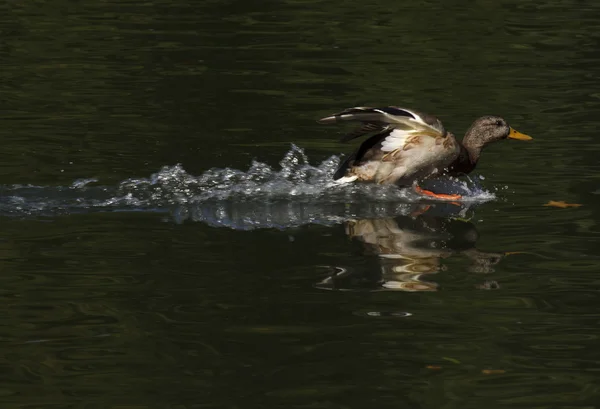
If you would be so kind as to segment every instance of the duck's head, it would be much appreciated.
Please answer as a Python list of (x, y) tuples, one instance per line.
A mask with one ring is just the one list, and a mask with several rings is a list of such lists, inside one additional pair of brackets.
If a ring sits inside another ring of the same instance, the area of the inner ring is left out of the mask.
[(505, 139), (530, 140), (534, 138), (521, 133), (510, 127), (503, 118), (495, 116), (484, 116), (475, 120), (465, 135), (463, 143), (471, 147), (481, 149), (486, 145), (493, 142)]

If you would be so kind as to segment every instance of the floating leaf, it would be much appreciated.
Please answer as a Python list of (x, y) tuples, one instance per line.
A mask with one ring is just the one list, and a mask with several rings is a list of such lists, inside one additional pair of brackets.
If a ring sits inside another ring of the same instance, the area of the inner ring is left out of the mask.
[(442, 367), (437, 365), (427, 365), (426, 367), (427, 369), (438, 370), (442, 369)]
[(462, 363), (458, 360), (454, 358), (446, 357), (442, 357), (442, 359), (446, 360), (455, 364), (459, 364)]
[(543, 206), (552, 207), (562, 208), (575, 207), (580, 207), (583, 205), (581, 204), (571, 203), (567, 203), (563, 201), (552, 201), (552, 200)]
[(500, 369), (485, 369), (481, 371), (483, 375), (484, 374), (488, 375), (497, 374), (503, 374), (507, 371)]

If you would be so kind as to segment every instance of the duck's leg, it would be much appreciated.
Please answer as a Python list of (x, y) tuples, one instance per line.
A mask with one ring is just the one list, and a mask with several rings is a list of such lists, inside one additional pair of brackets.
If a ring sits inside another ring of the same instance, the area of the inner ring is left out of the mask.
[(420, 206), (412, 212), (410, 214), (411, 217), (415, 218), (424, 214), (431, 208), (431, 205), (426, 205), (424, 206)]
[(422, 188), (417, 185), (415, 185), (415, 191), (419, 194), (426, 196), (432, 197), (437, 199), (450, 200), (458, 200), (462, 199), (462, 196), (457, 194), (449, 194), (435, 193), (429, 190), (422, 189)]

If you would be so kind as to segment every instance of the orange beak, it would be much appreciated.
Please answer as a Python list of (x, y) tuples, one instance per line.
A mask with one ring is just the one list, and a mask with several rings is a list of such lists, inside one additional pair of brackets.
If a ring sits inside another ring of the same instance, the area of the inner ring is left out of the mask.
[(508, 138), (512, 139), (523, 140), (532, 140), (533, 138), (529, 136), (524, 134), (517, 131), (511, 127), (510, 130), (510, 134), (509, 132)]

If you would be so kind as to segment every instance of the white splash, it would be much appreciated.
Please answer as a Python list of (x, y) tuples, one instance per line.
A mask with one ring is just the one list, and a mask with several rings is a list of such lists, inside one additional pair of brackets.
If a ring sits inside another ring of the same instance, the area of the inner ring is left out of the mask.
[[(146, 179), (130, 179), (120, 183), (118, 191), (122, 194), (130, 194), (146, 200), (185, 204), (212, 200), (256, 200), (273, 199), (316, 200), (329, 203), (358, 203), (367, 201), (386, 202), (416, 202), (423, 199), (410, 189), (400, 189), (396, 186), (354, 183), (348, 184), (339, 184), (334, 182), (332, 177), (340, 162), (338, 156), (332, 156), (316, 166), (310, 165), (307, 157), (301, 148), (293, 145), (279, 164), (279, 169), (275, 169), (265, 163), (254, 161), (246, 172), (229, 168), (213, 168), (196, 177), (189, 174), (179, 165), (164, 167), (157, 173)], [(443, 192), (461, 193), (466, 201), (488, 201), (496, 198), (493, 194), (484, 190), (472, 181), (456, 181), (446, 180), (438, 183)]]
[[(332, 224), (356, 217), (387, 217), (412, 211), (424, 199), (410, 188), (402, 189), (395, 186), (354, 183), (338, 184), (331, 179), (340, 162), (340, 158), (334, 155), (314, 167), (301, 148), (293, 145), (276, 167), (255, 160), (246, 171), (229, 168), (212, 168), (197, 176), (187, 173), (181, 165), (166, 166), (147, 178), (133, 178), (122, 181), (116, 186), (99, 186), (97, 179), (78, 179), (68, 187), (30, 186), (20, 185), (0, 186), (0, 215), (52, 215), (101, 211), (155, 211), (170, 212), (176, 220), (189, 220), (202, 221), (213, 225), (237, 228), (286, 227), (310, 223)], [(478, 179), (464, 181), (442, 180), (434, 183), (436, 189), (445, 193), (460, 193), (465, 203), (479, 203), (495, 199), (495, 195), (481, 188)]]

